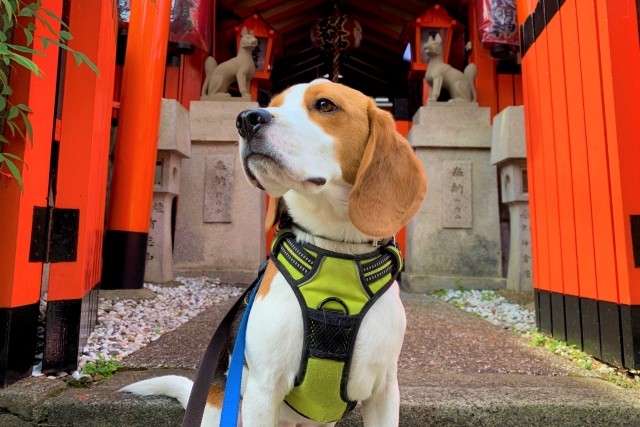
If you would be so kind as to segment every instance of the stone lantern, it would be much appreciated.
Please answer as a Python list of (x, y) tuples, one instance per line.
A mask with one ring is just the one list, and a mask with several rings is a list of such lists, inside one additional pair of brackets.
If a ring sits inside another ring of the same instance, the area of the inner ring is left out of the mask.
[(162, 103), (157, 155), (152, 209), (147, 246), (145, 273), (145, 281), (157, 283), (164, 283), (174, 279), (173, 270), (173, 225), (175, 221), (176, 200), (180, 190), (182, 159), (190, 157), (191, 151), (191, 145), (189, 127), (189, 113), (178, 101), (170, 99), (163, 99)]
[(533, 290), (530, 222), (525, 135), (524, 130), (524, 111), (522, 106), (506, 108), (494, 118), (493, 132), (491, 152), (491, 163), (499, 167), (500, 175), (501, 202), (508, 205), (510, 217), (510, 243), (507, 279), (507, 288), (519, 291), (529, 291)]

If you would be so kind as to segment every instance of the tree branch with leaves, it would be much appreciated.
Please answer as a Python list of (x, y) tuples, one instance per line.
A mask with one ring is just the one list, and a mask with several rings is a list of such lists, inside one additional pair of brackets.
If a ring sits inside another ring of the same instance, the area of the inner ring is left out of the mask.
[[(14, 104), (9, 100), (14, 90), (11, 86), (10, 73), (26, 70), (41, 78), (55, 78), (55, 76), (43, 76), (36, 63), (32, 59), (34, 55), (46, 55), (45, 49), (52, 44), (68, 52), (74, 56), (77, 65), (86, 64), (97, 74), (100, 74), (95, 64), (84, 55), (68, 46), (68, 42), (73, 38), (66, 23), (52, 11), (44, 7), (41, 0), (0, 0), (0, 14), (2, 22), (0, 24), (0, 175), (14, 179), (24, 191), (24, 186), (18, 163), (24, 161), (18, 156), (3, 149), (11, 140), (4, 135), (10, 134), (11, 138), (17, 138), (31, 144), (33, 140), (33, 130), (29, 117), (31, 110), (29, 106), (21, 103)], [(24, 32), (26, 44), (13, 44), (13, 35), (19, 31)], [(34, 48), (34, 39), (40, 39), (42, 50)], [(36, 22), (41, 24), (45, 31), (36, 32)]]

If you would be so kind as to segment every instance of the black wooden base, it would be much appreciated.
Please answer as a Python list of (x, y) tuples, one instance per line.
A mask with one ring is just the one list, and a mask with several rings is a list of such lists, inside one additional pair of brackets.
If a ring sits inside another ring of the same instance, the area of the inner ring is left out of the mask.
[(140, 289), (143, 287), (144, 279), (148, 233), (135, 232), (112, 230), (106, 230), (103, 251), (103, 265), (101, 285), (102, 289)]
[(0, 308), (0, 387), (4, 387), (31, 375), (37, 341), (37, 332), (39, 309), (39, 303), (11, 308)]
[(595, 357), (613, 365), (630, 369), (640, 369), (640, 306), (621, 305), (609, 302), (545, 291), (535, 289), (535, 293), (537, 326), (540, 331), (551, 335), (555, 338), (576, 346)]
[(61, 370), (76, 370), (78, 365), (78, 358), (97, 319), (98, 285), (81, 299), (57, 301), (49, 301), (47, 304), (45, 338), (45, 345), (43, 357), (43, 372), (57, 372)]

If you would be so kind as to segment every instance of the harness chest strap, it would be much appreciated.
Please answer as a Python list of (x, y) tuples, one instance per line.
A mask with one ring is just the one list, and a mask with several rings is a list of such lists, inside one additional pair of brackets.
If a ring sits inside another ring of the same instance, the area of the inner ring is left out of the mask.
[(402, 267), (401, 253), (392, 242), (365, 255), (349, 256), (324, 250), (309, 244), (298, 243), (290, 229), (279, 229), (274, 237), (270, 257), (292, 288), (301, 308), (304, 327), (304, 343), (301, 362), (294, 389), (286, 396), (285, 403), (298, 413), (317, 422), (326, 423), (338, 421), (357, 404), (349, 400), (347, 394), (347, 382), (351, 360), (359, 326), (367, 311), (394, 281)]

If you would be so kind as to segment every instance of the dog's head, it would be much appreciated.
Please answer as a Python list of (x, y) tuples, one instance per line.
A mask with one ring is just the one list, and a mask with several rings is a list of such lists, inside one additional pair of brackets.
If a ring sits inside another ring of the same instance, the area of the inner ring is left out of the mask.
[(308, 84), (295, 85), (275, 97), (268, 108), (243, 111), (239, 116), (236, 123), (240, 136), (240, 153), (245, 174), (252, 184), (267, 191), (273, 197), (284, 197), (288, 206), (301, 200), (313, 207), (307, 210), (305, 215), (324, 214), (324, 222), (328, 211), (336, 217), (329, 220), (350, 222), (360, 233), (374, 237), (385, 237), (396, 233), (418, 210), (426, 194), (427, 182), (423, 168), (409, 144), (395, 129), (395, 124), (390, 114), (376, 107), (372, 99), (357, 91), (342, 85), (324, 80), (316, 80)]

